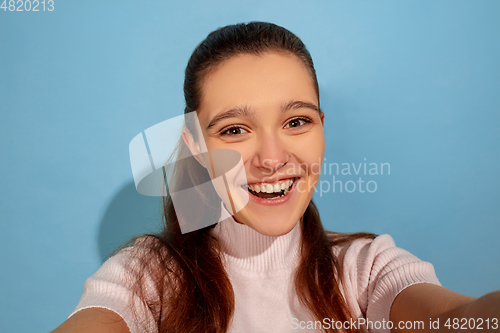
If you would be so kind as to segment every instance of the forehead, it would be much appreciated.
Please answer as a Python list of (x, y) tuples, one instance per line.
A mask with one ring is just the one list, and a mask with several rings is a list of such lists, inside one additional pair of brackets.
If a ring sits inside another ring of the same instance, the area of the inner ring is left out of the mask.
[(225, 61), (207, 74), (202, 83), (201, 89), (200, 118), (207, 118), (225, 109), (245, 106), (253, 109), (257, 112), (264, 110), (268, 111), (275, 108), (279, 108), (285, 103), (296, 100), (318, 104), (317, 95), (310, 73), (301, 60), (295, 56), (273, 52), (269, 52), (261, 55), (245, 54), (240, 54)]

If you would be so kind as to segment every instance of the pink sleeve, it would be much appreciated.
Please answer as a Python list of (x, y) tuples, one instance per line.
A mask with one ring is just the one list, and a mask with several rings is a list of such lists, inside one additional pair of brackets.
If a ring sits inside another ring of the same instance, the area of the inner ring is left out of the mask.
[[(427, 262), (422, 261), (410, 253), (396, 246), (391, 236), (382, 234), (373, 240), (367, 239), (360, 239), (353, 242), (343, 254), (343, 262), (344, 290), (347, 301), (352, 305), (356, 316), (365, 318), (373, 322), (388, 322), (392, 303), (398, 294), (405, 288), (418, 283), (427, 283), (440, 284), (435, 274), (433, 265)], [(390, 333), (389, 329), (375, 329), (372, 331)]]
[[(75, 310), (69, 317), (79, 311), (89, 308), (104, 308), (112, 311), (121, 316), (126, 323), (131, 333), (142, 332), (150, 332), (157, 333), (154, 315), (144, 301), (135, 294), (132, 290), (134, 282), (134, 275), (130, 273), (135, 259), (131, 254), (131, 247), (121, 251), (109, 259), (97, 270), (95, 274), (86, 280), (80, 301)], [(142, 287), (147, 288), (147, 278), (146, 285)]]

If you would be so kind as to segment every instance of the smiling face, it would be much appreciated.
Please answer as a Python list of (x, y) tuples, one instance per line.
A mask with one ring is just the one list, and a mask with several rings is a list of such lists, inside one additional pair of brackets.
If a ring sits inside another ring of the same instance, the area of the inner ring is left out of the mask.
[(200, 107), (197, 111), (202, 132), (208, 149), (233, 149), (241, 154), (248, 184), (237, 183), (232, 185), (239, 186), (249, 193), (249, 200), (246, 206), (234, 215), (236, 221), (245, 224), (264, 235), (275, 236), (286, 234), (296, 225), (308, 206), (319, 178), (325, 147), (323, 127), (323, 113), (319, 112), (317, 95), (311, 76), (303, 63), (295, 56), (274, 52), (268, 52), (261, 55), (241, 54), (228, 59), (210, 71), (202, 82)]

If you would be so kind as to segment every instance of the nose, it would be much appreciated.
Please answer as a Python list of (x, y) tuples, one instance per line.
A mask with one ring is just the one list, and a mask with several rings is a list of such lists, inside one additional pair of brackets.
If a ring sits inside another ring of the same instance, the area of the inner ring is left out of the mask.
[(289, 162), (290, 155), (285, 144), (278, 134), (279, 133), (270, 133), (259, 138), (255, 152), (255, 154), (252, 159), (252, 165), (258, 169), (263, 176), (271, 176), (277, 172), (281, 168)]

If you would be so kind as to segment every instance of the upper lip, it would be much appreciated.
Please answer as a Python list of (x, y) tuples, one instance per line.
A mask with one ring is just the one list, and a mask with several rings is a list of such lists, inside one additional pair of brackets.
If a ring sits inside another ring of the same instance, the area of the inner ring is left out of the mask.
[(286, 175), (282, 177), (264, 177), (263, 179), (255, 180), (247, 180), (249, 181), (245, 184), (242, 185), (250, 185), (262, 183), (272, 184), (282, 180), (293, 179), (295, 179), (299, 177), (300, 176), (292, 175)]

